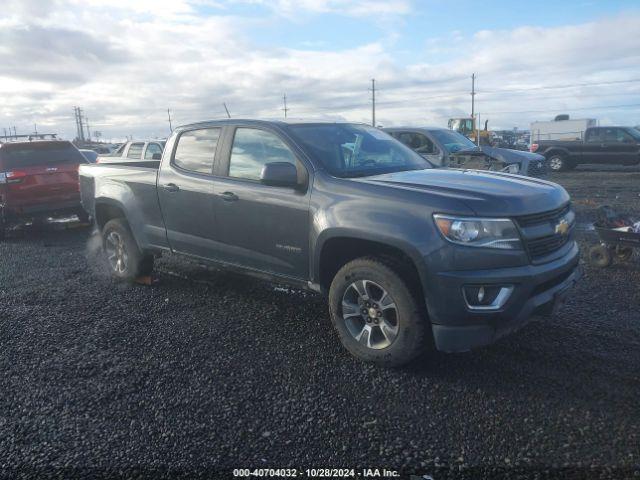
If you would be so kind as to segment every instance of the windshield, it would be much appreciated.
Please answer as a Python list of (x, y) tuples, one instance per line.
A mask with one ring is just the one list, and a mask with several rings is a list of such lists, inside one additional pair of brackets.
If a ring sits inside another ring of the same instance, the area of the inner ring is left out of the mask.
[(4, 168), (9, 169), (16, 169), (22, 167), (52, 165), (66, 163), (87, 163), (87, 161), (77, 148), (69, 142), (63, 141), (55, 141), (53, 142), (40, 142), (13, 144), (6, 144), (2, 147), (1, 152)]
[(463, 135), (457, 132), (448, 130), (432, 130), (432, 135), (438, 139), (448, 153), (452, 153), (473, 148), (477, 148), (473, 142)]
[(632, 136), (635, 140), (640, 141), (640, 131), (634, 128), (630, 128), (626, 130), (627, 133)]
[(290, 126), (290, 129), (298, 141), (312, 157), (322, 164), (331, 174), (337, 177), (361, 177), (402, 171), (432, 168), (432, 164), (422, 157), (387, 134), (375, 128), (364, 125), (352, 124), (310, 124)]

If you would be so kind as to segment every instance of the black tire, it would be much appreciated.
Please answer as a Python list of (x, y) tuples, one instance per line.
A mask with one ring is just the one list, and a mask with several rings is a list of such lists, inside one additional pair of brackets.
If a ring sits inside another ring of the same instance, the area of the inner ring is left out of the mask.
[[(107, 222), (104, 226), (102, 232), (103, 249), (107, 258), (107, 263), (113, 276), (121, 280), (133, 281), (140, 276), (149, 275), (153, 269), (153, 263), (154, 259), (152, 255), (142, 253), (139, 248), (125, 220), (120, 218), (116, 218)], [(116, 258), (111, 258), (114, 253)]]
[[(349, 352), (361, 360), (389, 367), (403, 365), (414, 359), (427, 349), (427, 335), (429, 324), (425, 310), (417, 296), (404, 281), (399, 268), (390, 262), (378, 258), (364, 257), (349, 262), (339, 270), (332, 281), (329, 293), (329, 305), (332, 322), (342, 343)], [(354, 284), (365, 281), (371, 308), (367, 308), (364, 302), (365, 297), (359, 296)], [(388, 294), (387, 300), (378, 303), (376, 297), (381, 295), (380, 289)], [(347, 304), (354, 305), (348, 313), (343, 307), (343, 301)], [(360, 341), (356, 340), (354, 330), (359, 332), (360, 326), (361, 322)], [(394, 328), (393, 340), (389, 339)], [(370, 326), (364, 335), (366, 325)], [(361, 312), (367, 311), (366, 315)]]
[(633, 248), (624, 246), (618, 246), (615, 250), (615, 256), (616, 260), (624, 262), (629, 261), (633, 256), (633, 252), (634, 254)]
[(548, 157), (547, 164), (550, 171), (554, 172), (558, 172), (571, 170), (576, 167), (575, 163), (568, 160), (563, 154), (557, 153), (553, 153)]
[(597, 245), (590, 248), (589, 253), (589, 260), (592, 265), (599, 268), (605, 268), (611, 265), (612, 261), (612, 255), (610, 250), (607, 246), (603, 245)]

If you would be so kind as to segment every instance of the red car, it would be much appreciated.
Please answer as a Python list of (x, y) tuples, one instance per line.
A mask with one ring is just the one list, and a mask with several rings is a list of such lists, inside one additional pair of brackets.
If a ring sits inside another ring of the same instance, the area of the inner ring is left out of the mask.
[(85, 157), (70, 141), (34, 141), (32, 142), (16, 142), (0, 144), (0, 238), (3, 238), (6, 227), (26, 221), (32, 221), (50, 217), (76, 214), (83, 221), (88, 221), (87, 215), (80, 205), (78, 170), (79, 165), (88, 163)]

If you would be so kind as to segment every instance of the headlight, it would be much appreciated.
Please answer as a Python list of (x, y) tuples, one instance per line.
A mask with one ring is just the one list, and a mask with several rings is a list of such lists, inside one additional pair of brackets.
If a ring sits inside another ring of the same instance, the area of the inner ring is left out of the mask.
[(508, 173), (515, 174), (519, 173), (520, 169), (520, 165), (518, 164), (509, 164), (511, 165), (507, 165), (503, 170), (502, 168), (502, 172)]
[(465, 217), (458, 217), (436, 214), (434, 218), (436, 225), (445, 238), (454, 243), (468, 246), (501, 249), (517, 250), (522, 248), (520, 238), (517, 230), (513, 222), (508, 219), (496, 219)]

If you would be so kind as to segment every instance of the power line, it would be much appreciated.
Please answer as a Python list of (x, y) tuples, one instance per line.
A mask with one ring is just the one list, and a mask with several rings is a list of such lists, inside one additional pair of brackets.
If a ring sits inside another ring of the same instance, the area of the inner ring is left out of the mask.
[(548, 108), (544, 110), (511, 111), (485, 112), (485, 115), (492, 114), (490, 115), (503, 114), (512, 114), (535, 113), (547, 113), (553, 111), (584, 111), (600, 109), (628, 108), (640, 107), (640, 103), (635, 104), (611, 105), (572, 108), (561, 107), (559, 108)]

